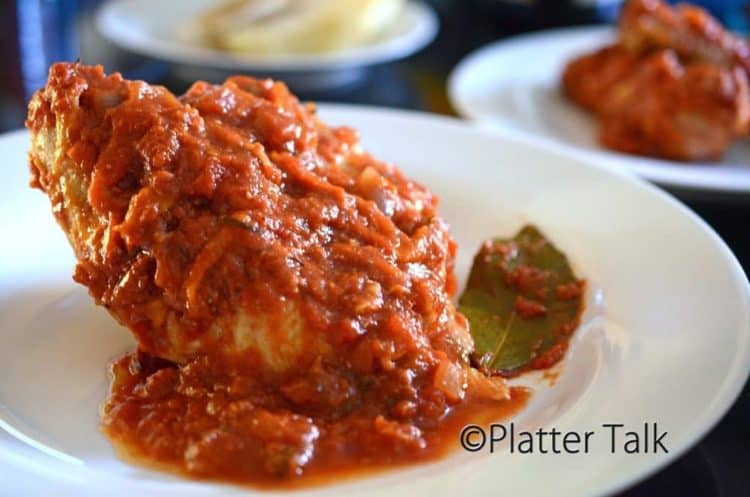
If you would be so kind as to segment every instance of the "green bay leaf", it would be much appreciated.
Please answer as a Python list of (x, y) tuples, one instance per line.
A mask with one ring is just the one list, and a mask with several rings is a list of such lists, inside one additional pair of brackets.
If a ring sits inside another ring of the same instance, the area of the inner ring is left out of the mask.
[(535, 226), (526, 226), (512, 239), (497, 238), (485, 243), (475, 258), (466, 288), (459, 300), (459, 309), (469, 320), (475, 344), (475, 358), (481, 367), (491, 372), (510, 376), (526, 369), (546, 367), (559, 360), (573, 331), (577, 328), (583, 308), (583, 296), (584, 282), (575, 276), (564, 253), (557, 249)]

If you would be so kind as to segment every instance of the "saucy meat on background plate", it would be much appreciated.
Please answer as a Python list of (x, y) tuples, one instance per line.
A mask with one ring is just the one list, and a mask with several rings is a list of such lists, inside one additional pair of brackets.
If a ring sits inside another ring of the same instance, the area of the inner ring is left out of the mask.
[(684, 3), (672, 6), (660, 0), (629, 0), (621, 11), (617, 42), (571, 60), (562, 74), (562, 87), (566, 95), (575, 103), (596, 115), (599, 127), (599, 140), (605, 147), (626, 153), (682, 161), (719, 160), (733, 142), (747, 138), (750, 131), (750, 86), (748, 82), (750, 67), (750, 42), (728, 31), (706, 11), (699, 7)]
[(317, 118), (314, 106), (301, 104), (282, 83), (236, 75), (218, 86), (198, 81), (179, 98), (164, 88), (105, 74), (101, 68), (61, 62), (52, 66), (47, 84), (30, 102), (27, 124), (33, 137), (30, 158), (32, 185), (48, 194), (55, 217), (67, 235), (78, 261), (73, 278), (135, 336), (138, 349), (113, 362), (111, 391), (102, 411), (102, 429), (125, 459), (191, 476), (270, 486), (313, 482), (319, 477), (433, 459), (456, 447), (461, 426), (506, 418), (522, 408), (530, 392), (508, 384), (506, 378), (530, 369), (547, 368), (561, 359), (580, 320), (585, 283), (573, 274), (564, 255), (531, 226), (513, 238), (488, 240), (479, 251), (465, 294), (454, 304), (456, 244), (438, 210), (438, 199), (426, 188), (364, 152), (354, 129), (328, 127)]

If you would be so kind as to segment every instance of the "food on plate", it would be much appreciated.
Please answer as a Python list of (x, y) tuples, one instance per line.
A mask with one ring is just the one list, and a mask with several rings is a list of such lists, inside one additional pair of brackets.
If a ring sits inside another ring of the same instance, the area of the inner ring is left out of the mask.
[(512, 239), (496, 238), (485, 242), (475, 257), (466, 288), (459, 300), (459, 310), (469, 320), (474, 341), (473, 359), (476, 365), (486, 371), (511, 376), (528, 369), (544, 369), (558, 362), (567, 349), (569, 339), (580, 323), (585, 282), (574, 275), (565, 255), (558, 249), (534, 226), (526, 226)]
[(510, 326), (504, 334), (538, 333), (533, 340), (508, 339), (527, 347), (512, 366), (478, 361), (470, 323), (453, 302), (455, 242), (437, 211), (438, 198), (396, 168), (365, 153), (353, 129), (328, 127), (317, 117), (314, 106), (301, 104), (282, 83), (236, 75), (218, 86), (199, 81), (179, 98), (164, 88), (73, 62), (52, 65), (47, 85), (31, 99), (27, 124), (33, 138), (29, 159), (33, 186), (45, 191), (78, 259), (73, 278), (135, 336), (139, 349), (113, 362), (111, 392), (102, 412), (102, 427), (123, 457), (191, 476), (276, 486), (363, 469), (397, 465), (438, 457), (454, 446), (462, 424), (505, 418), (523, 406), (527, 391), (507, 384), (502, 375), (519, 371), (542, 356), (551, 364), (562, 356), (564, 339), (549, 341), (549, 328), (567, 338), (582, 309), (581, 284), (571, 273), (563, 256), (530, 227), (512, 242), (489, 242), (479, 260), (483, 286), (496, 277), (518, 294), (512, 310), (501, 301), (482, 304), (465, 295), (463, 303), (496, 315), (493, 319), (540, 320), (541, 334), (532, 326)]
[(701, 62), (715, 64), (725, 67), (740, 66), (746, 71), (750, 71), (750, 45), (747, 40), (728, 31), (714, 18), (702, 8), (688, 4), (679, 4), (673, 7), (660, 0), (631, 0), (622, 12), (620, 20), (620, 43), (629, 50), (635, 53), (644, 53), (654, 49), (670, 49), (687, 62)]
[(605, 147), (628, 153), (685, 161), (710, 160), (719, 159), (733, 142), (746, 137), (750, 131), (750, 90), (748, 86), (748, 71), (750, 67), (750, 49), (746, 41), (728, 32), (704, 10), (690, 5), (670, 6), (658, 0), (630, 0), (623, 9), (616, 43), (575, 59), (568, 64), (562, 76), (562, 86), (567, 96), (573, 101), (596, 115), (599, 122), (599, 139)]
[(239, 54), (268, 55), (280, 55), (331, 52), (366, 44), (373, 41), (395, 23), (403, 8), (406, 0), (231, 0), (220, 4), (201, 15), (197, 20), (182, 28), (181, 36), (227, 51)]

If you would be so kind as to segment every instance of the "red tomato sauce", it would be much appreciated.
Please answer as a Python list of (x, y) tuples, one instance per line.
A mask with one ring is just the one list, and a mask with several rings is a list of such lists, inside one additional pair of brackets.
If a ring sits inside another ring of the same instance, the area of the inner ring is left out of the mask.
[(198, 82), (180, 98), (161, 87), (104, 74), (102, 68), (63, 63), (52, 66), (48, 83), (32, 100), (27, 125), (32, 133), (32, 185), (46, 192), (79, 260), (73, 277), (136, 338), (139, 350), (112, 363), (113, 385), (102, 415), (103, 430), (123, 455), (138, 462), (192, 476), (267, 486), (297, 485), (333, 476), (433, 459), (456, 447), (459, 429), (464, 423), (500, 419), (515, 413), (528, 395), (469, 366), (473, 344), (466, 321), (453, 304), (455, 242), (437, 211), (437, 198), (394, 166), (367, 155), (353, 129), (328, 127), (318, 119), (314, 106), (300, 104), (282, 83), (236, 76), (219, 85)]
[[(193, 478), (229, 481), (264, 488), (293, 488), (319, 485), (397, 467), (438, 459), (459, 448), (459, 431), (468, 423), (489, 423), (512, 416), (526, 404), (530, 391), (517, 387), (512, 388), (509, 400), (500, 402), (480, 398), (469, 398), (444, 413), (437, 403), (414, 424), (395, 420), (383, 414), (383, 401), (377, 388), (365, 394), (357, 407), (331, 408), (322, 404), (348, 394), (343, 386), (330, 384), (341, 380), (319, 375), (278, 391), (259, 387), (252, 376), (231, 374), (203, 359), (181, 367), (138, 353), (125, 355), (112, 364), (113, 380), (111, 393), (103, 410), (103, 428), (123, 457), (138, 464), (165, 470)], [(291, 390), (298, 396), (310, 399), (309, 407), (301, 409), (284, 395)], [(412, 407), (403, 405), (396, 408), (408, 411)]]

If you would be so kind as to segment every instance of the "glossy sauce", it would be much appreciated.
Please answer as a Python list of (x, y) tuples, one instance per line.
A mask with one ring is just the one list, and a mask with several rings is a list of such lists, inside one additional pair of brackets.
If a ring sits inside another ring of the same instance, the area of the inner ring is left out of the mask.
[(225, 480), (263, 486), (299, 485), (333, 476), (433, 459), (456, 447), (463, 423), (502, 419), (519, 410), (528, 395), (470, 367), (468, 358), (473, 346), (467, 322), (453, 304), (455, 243), (437, 210), (437, 197), (393, 167), (364, 152), (353, 129), (328, 127), (316, 117), (314, 106), (301, 105), (282, 83), (236, 76), (217, 86), (199, 81), (181, 98), (160, 87), (103, 73), (102, 68), (63, 63), (52, 66), (47, 86), (32, 99), (27, 124), (32, 133), (31, 184), (46, 192), (79, 260), (73, 277), (137, 338), (139, 351), (114, 362), (112, 390), (101, 415), (104, 432), (127, 458), (194, 477)]
[[(418, 438), (414, 437), (414, 428), (385, 418), (382, 414), (382, 399), (365, 400), (360, 409), (318, 412), (313, 408), (301, 410), (274, 390), (258, 388), (252, 377), (216, 372), (208, 361), (202, 360), (180, 367), (137, 353), (126, 355), (112, 364), (113, 381), (111, 394), (103, 410), (103, 428), (124, 458), (133, 462), (194, 478), (230, 481), (262, 488), (291, 488), (320, 485), (391, 468), (438, 459), (459, 448), (459, 431), (468, 423), (486, 424), (513, 416), (526, 404), (531, 391), (513, 386), (510, 399), (500, 403), (481, 398), (467, 399), (445, 416), (424, 422)], [(326, 380), (319, 377), (305, 394), (315, 397)]]

